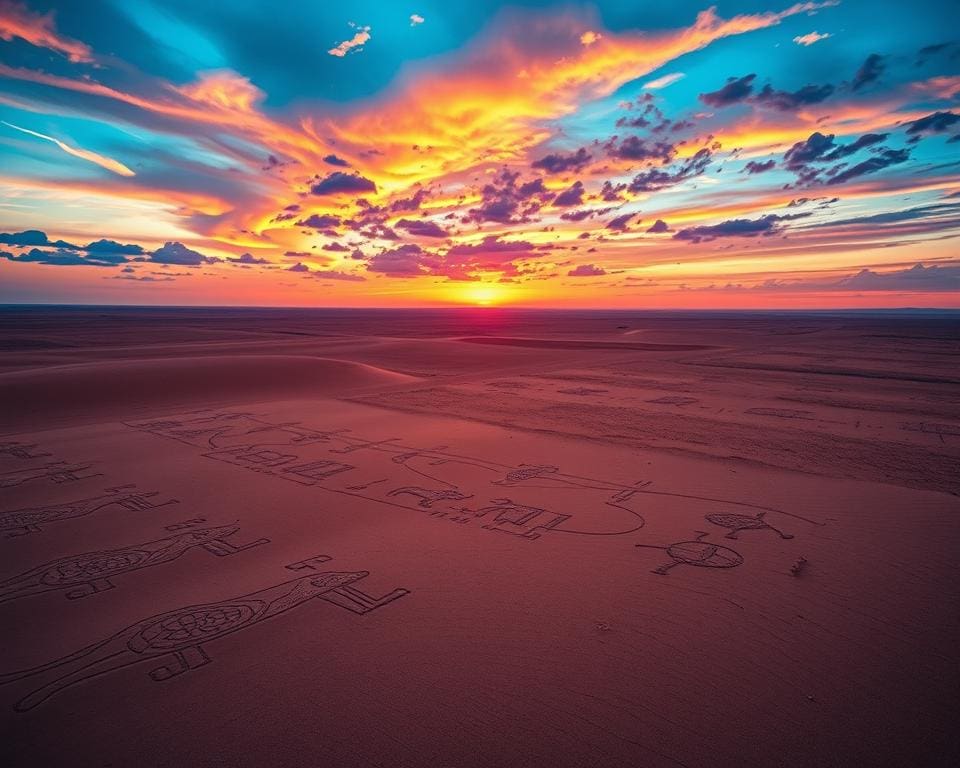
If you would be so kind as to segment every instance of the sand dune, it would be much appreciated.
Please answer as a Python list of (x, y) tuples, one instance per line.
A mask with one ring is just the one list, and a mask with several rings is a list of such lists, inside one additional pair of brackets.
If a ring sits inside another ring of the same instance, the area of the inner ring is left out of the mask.
[(45, 426), (70, 417), (93, 418), (107, 414), (121, 418), (144, 409), (177, 406), (199, 407), (204, 404), (255, 402), (267, 399), (350, 395), (372, 388), (414, 382), (413, 377), (362, 363), (318, 357), (261, 354), (257, 355), (214, 355), (144, 359), (128, 359), (45, 367), (0, 374), (0, 401), (18, 405), (4, 414), (3, 425), (10, 428), (18, 425)]

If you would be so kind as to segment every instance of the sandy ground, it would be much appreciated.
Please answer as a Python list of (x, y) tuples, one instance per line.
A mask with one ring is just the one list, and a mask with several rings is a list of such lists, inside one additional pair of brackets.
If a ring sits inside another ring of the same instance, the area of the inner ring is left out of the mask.
[(7, 310), (0, 312), (0, 603), (4, 639), (0, 683), (5, 766), (842, 766), (957, 765), (960, 513), (960, 323), (947, 317), (582, 314), (491, 311), (418, 313), (104, 309), (100, 310)]

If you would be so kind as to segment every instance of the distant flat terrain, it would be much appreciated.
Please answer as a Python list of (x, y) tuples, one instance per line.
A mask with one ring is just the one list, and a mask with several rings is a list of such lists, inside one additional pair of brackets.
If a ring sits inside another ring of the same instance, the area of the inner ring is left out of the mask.
[(0, 308), (0, 611), (7, 640), (0, 672), (0, 709), (13, 765), (702, 766), (954, 765), (959, 757), (955, 725), (960, 634), (960, 317), (946, 313), (707, 313), (174, 309)]

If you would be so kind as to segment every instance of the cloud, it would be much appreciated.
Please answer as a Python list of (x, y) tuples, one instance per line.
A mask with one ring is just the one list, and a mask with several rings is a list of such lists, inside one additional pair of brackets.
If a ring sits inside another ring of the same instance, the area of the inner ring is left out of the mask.
[(625, 231), (628, 227), (629, 222), (638, 214), (635, 213), (629, 213), (614, 218), (607, 223), (606, 228), (619, 231)]
[(286, 269), (286, 271), (303, 273), (304, 272), (310, 272), (310, 268), (305, 264), (301, 262), (297, 262), (296, 264), (292, 265)]
[(410, 15), (409, 19), (410, 21), (410, 26), (413, 27), (424, 23), (425, 19), (424, 17), (415, 13)]
[(831, 287), (835, 290), (930, 292), (945, 292), (960, 291), (960, 265), (954, 264), (941, 266), (935, 265), (925, 267), (921, 262), (910, 268), (886, 273), (878, 273), (869, 269), (863, 269), (854, 275), (840, 280)]
[(602, 34), (591, 30), (587, 30), (580, 35), (580, 41), (583, 46), (588, 47), (596, 43), (603, 38)]
[(647, 233), (658, 234), (672, 232), (671, 229), (665, 221), (661, 219), (657, 219), (652, 226), (647, 229)]
[(807, 217), (811, 214), (795, 214), (785, 215), (769, 214), (757, 219), (738, 219), (728, 220), (716, 225), (700, 226), (681, 229), (673, 235), (673, 239), (695, 243), (728, 237), (744, 237), (771, 236), (781, 232), (781, 221)]
[(834, 147), (834, 135), (825, 135), (819, 132), (814, 132), (805, 140), (796, 143), (783, 155), (788, 169), (795, 170), (802, 170), (809, 162), (819, 160)]
[(408, 212), (418, 210), (427, 197), (426, 189), (420, 188), (410, 198), (399, 198), (392, 201), (389, 207), (391, 212)]
[(720, 288), (711, 287), (703, 290), (721, 290), (727, 292), (797, 293), (814, 292), (884, 292), (907, 293), (950, 293), (960, 291), (960, 263), (951, 262), (926, 266), (922, 262), (903, 269), (880, 272), (864, 267), (854, 274), (836, 279), (812, 280), (784, 280), (773, 278), (751, 286), (729, 284)]
[(750, 161), (745, 165), (744, 170), (748, 174), (753, 175), (763, 173), (773, 169), (776, 165), (776, 161), (772, 159), (765, 161)]
[(478, 243), (452, 245), (442, 256), (414, 244), (407, 244), (380, 252), (367, 261), (367, 270), (398, 278), (431, 277), (444, 277), (449, 280), (474, 281), (478, 279), (477, 273), (488, 272), (499, 273), (503, 276), (514, 276), (520, 273), (515, 263), (539, 257), (537, 246), (525, 240), (502, 240), (496, 235), (488, 235)]
[(584, 187), (581, 181), (576, 181), (568, 188), (557, 195), (552, 202), (552, 205), (558, 207), (568, 207), (582, 204), (584, 191)]
[(86, 44), (58, 34), (54, 28), (54, 15), (52, 11), (44, 15), (34, 14), (22, 3), (15, 0), (1, 0), (0, 5), (0, 39), (7, 41), (19, 38), (36, 47), (42, 47), (63, 54), (73, 63), (92, 62), (92, 51)]
[(122, 255), (135, 256), (144, 254), (144, 250), (140, 245), (132, 244), (122, 244), (112, 240), (105, 239), (101, 239), (90, 243), (82, 249), (93, 255)]
[(123, 274), (114, 276), (110, 279), (117, 279), (142, 282), (171, 282), (175, 280), (175, 278), (171, 276), (150, 276), (152, 275), (139, 276), (132, 274)]
[(868, 224), (873, 227), (912, 221), (927, 218), (939, 218), (946, 217), (945, 224), (952, 226), (957, 223), (957, 215), (960, 211), (960, 204), (946, 203), (920, 206), (903, 210), (896, 210), (844, 219), (824, 221), (816, 226), (823, 227), (863, 226)]
[(497, 235), (487, 235), (480, 243), (472, 244), (456, 244), (447, 251), (446, 257), (456, 257), (462, 261), (464, 257), (489, 259), (496, 254), (510, 254), (509, 259), (514, 260), (520, 257), (529, 257), (534, 256), (535, 246), (531, 242), (523, 240), (503, 240)]
[(436, 238), (443, 238), (447, 237), (449, 233), (433, 221), (425, 220), (400, 219), (395, 226), (406, 231), (410, 234), (414, 236)]
[(204, 264), (216, 263), (218, 259), (206, 256), (185, 246), (179, 242), (168, 242), (151, 254), (149, 260), (155, 263), (185, 266), (197, 266)]
[(38, 230), (26, 230), (18, 233), (0, 233), (0, 244), (20, 246), (50, 245), (47, 234)]
[(127, 260), (123, 255), (101, 256), (85, 256), (73, 250), (64, 249), (52, 250), (42, 250), (38, 248), (32, 248), (29, 252), (16, 256), (8, 252), (0, 252), (0, 257), (13, 262), (42, 264), (57, 266), (85, 266), (114, 267)]
[(779, 91), (773, 89), (770, 85), (766, 85), (753, 99), (754, 103), (782, 111), (790, 111), (805, 106), (822, 102), (831, 96), (835, 90), (834, 86), (829, 84), (822, 85), (807, 85), (793, 92)]
[(599, 266), (591, 264), (583, 264), (567, 272), (567, 275), (571, 277), (593, 277), (605, 275), (607, 274), (606, 270)]
[(512, 161), (543, 143), (549, 121), (572, 114), (585, 103), (609, 96), (626, 84), (650, 74), (683, 55), (703, 49), (717, 40), (775, 26), (787, 18), (836, 4), (800, 2), (780, 12), (744, 14), (722, 19), (713, 8), (700, 12), (693, 23), (685, 28), (647, 32), (604, 31), (602, 38), (588, 47), (578, 41), (584, 31), (595, 29), (596, 15), (573, 7), (547, 13), (528, 10), (504, 10), (495, 24), (456, 54), (409, 71), (398, 87), (372, 105), (343, 119), (331, 119), (321, 126), (340, 144), (358, 149), (374, 146), (383, 153), (378, 171), (386, 177), (401, 176), (411, 183), (475, 167), (479, 158), (491, 163)]
[(520, 173), (504, 170), (494, 178), (492, 182), (485, 184), (481, 190), (481, 203), (479, 207), (471, 209), (462, 219), (466, 222), (472, 221), (479, 223), (490, 221), (503, 224), (527, 222), (546, 202), (554, 197), (546, 188), (541, 178), (516, 186)]
[(351, 22), (349, 25), (357, 30), (355, 34), (350, 38), (341, 42), (331, 49), (327, 51), (328, 55), (343, 58), (352, 50), (356, 53), (362, 51), (365, 44), (371, 39), (370, 26), (359, 26)]
[(815, 31), (803, 35), (797, 36), (793, 38), (793, 42), (799, 45), (807, 47), (812, 45), (822, 40), (832, 37), (832, 34), (826, 33), (821, 34)]
[(261, 265), (270, 264), (268, 259), (256, 257), (249, 253), (244, 253), (237, 257), (228, 257), (226, 261), (240, 265)]
[(122, 163), (113, 159), (92, 151), (70, 146), (63, 142), (50, 136), (17, 126), (6, 121), (0, 121), (4, 125), (21, 132), (53, 143), (64, 152), (72, 156), (88, 161), (119, 175), (128, 177), (136, 175), (133, 171)]
[(646, 90), (657, 90), (665, 88), (677, 82), (686, 76), (684, 73), (670, 73), (643, 84), (642, 88)]
[(853, 154), (862, 149), (876, 144), (881, 142), (887, 138), (888, 134), (877, 134), (869, 133), (863, 135), (849, 144), (838, 146), (820, 159), (823, 161), (833, 161), (838, 160)]
[(831, 185), (841, 184), (854, 178), (881, 170), (893, 165), (904, 163), (909, 159), (909, 150), (903, 149), (887, 149), (874, 156), (834, 175), (825, 182)]
[(313, 214), (308, 217), (297, 222), (298, 226), (306, 227), (323, 230), (338, 226), (342, 223), (339, 216), (328, 214)]
[(712, 161), (712, 152), (706, 148), (702, 148), (689, 158), (684, 161), (675, 171), (665, 171), (657, 169), (650, 169), (635, 176), (628, 186), (629, 191), (636, 193), (658, 191), (675, 185), (702, 174)]
[(335, 154), (328, 154), (322, 158), (324, 162), (330, 165), (342, 167), (349, 167), (350, 163)]
[(314, 278), (353, 282), (365, 282), (366, 278), (361, 275), (335, 270), (317, 270), (311, 273)]
[(716, 91), (700, 94), (699, 98), (703, 103), (716, 108), (727, 106), (747, 99), (752, 91), (752, 84), (757, 74), (750, 74), (740, 78), (731, 77), (723, 87)]
[[(888, 166), (905, 162), (910, 158), (907, 150), (880, 149), (874, 156), (847, 169), (842, 163), (827, 170), (811, 167), (810, 163), (819, 163), (832, 162), (849, 156), (865, 148), (876, 145), (886, 138), (887, 134), (865, 134), (849, 144), (837, 145), (833, 134), (825, 135), (815, 131), (805, 140), (794, 144), (784, 156), (786, 167), (798, 174), (798, 178), (801, 183), (808, 184), (819, 181), (832, 185), (843, 183), (851, 179), (880, 170)], [(819, 178), (822, 172), (827, 179)]]
[(960, 122), (960, 115), (947, 111), (938, 111), (917, 120), (908, 123), (907, 134), (918, 137), (925, 134), (946, 132), (955, 126)]
[(429, 274), (431, 270), (439, 266), (439, 259), (415, 244), (405, 244), (396, 248), (385, 250), (369, 259), (366, 266), (367, 271), (381, 273), (389, 276), (406, 278)]
[(534, 168), (543, 170), (549, 174), (557, 174), (564, 173), (568, 171), (579, 171), (591, 160), (591, 156), (585, 148), (580, 147), (575, 153), (564, 155), (559, 153), (549, 154), (535, 161), (530, 165)]
[(617, 144), (615, 138), (608, 141), (605, 146), (608, 156), (623, 160), (641, 161), (658, 160), (665, 165), (672, 160), (676, 152), (676, 146), (670, 143), (645, 139), (632, 135)]
[(855, 74), (851, 85), (852, 89), (856, 91), (873, 82), (879, 79), (885, 69), (885, 61), (883, 56), (874, 53), (869, 55)]
[(313, 184), (310, 188), (312, 194), (319, 196), (353, 193), (377, 192), (376, 183), (358, 174), (349, 174), (337, 171), (330, 174), (319, 182)]

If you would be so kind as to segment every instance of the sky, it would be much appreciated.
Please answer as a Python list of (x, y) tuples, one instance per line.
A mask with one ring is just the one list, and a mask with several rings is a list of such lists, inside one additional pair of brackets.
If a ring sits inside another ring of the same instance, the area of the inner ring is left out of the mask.
[(401, 0), (336, 3), (287, 0), (60, 0), (0, 0), (0, 303), (41, 303), (404, 307), (458, 305), (630, 308), (775, 308), (960, 307), (960, 5), (952, 0), (868, 0), (675, 2), (624, 0), (590, 3)]

